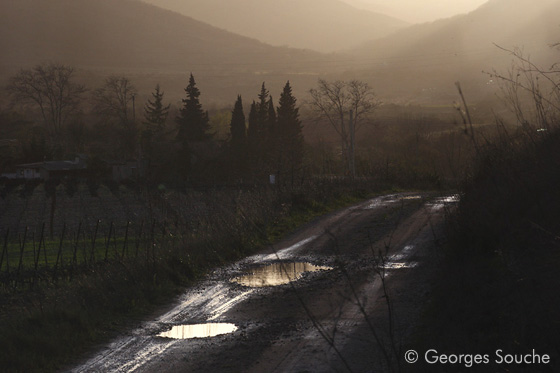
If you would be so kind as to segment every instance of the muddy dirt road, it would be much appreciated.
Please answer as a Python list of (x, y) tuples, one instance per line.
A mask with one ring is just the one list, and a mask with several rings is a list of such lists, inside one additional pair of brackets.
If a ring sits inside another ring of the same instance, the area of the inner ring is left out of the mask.
[[(434, 266), (429, 264), (437, 256), (437, 243), (441, 236), (441, 226), (446, 206), (454, 203), (455, 197), (433, 197), (417, 194), (398, 194), (379, 197), (323, 217), (305, 226), (284, 240), (256, 255), (215, 271), (183, 295), (170, 311), (119, 338), (71, 371), (76, 372), (310, 372), (353, 371), (357, 372), (386, 371), (391, 366), (404, 365), (403, 350), (410, 341), (418, 321), (418, 311), (429, 296), (429, 285)], [(379, 252), (386, 254), (381, 261)]]

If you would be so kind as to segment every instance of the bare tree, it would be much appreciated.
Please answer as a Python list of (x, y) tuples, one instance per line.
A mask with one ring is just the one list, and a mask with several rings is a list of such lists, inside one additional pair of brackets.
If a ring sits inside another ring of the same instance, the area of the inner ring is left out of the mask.
[(109, 76), (102, 87), (97, 89), (93, 92), (94, 110), (103, 117), (105, 121), (113, 123), (118, 134), (118, 139), (125, 156), (129, 156), (133, 155), (136, 145), (137, 130), (134, 115), (134, 102), (137, 91), (128, 78), (120, 76)]
[(50, 63), (36, 66), (31, 69), (23, 69), (16, 75), (10, 78), (7, 89), (14, 104), (29, 104), (36, 105), (40, 110), (43, 119), (51, 138), (55, 143), (60, 144), (64, 127), (70, 116), (78, 111), (82, 95), (86, 90), (85, 86), (71, 82), (74, 68), (61, 64)]
[(116, 120), (121, 124), (125, 126), (130, 125), (129, 120), (129, 115), (132, 102), (137, 92), (135, 88), (131, 83), (128, 78), (119, 76), (111, 76), (105, 80), (104, 86), (95, 90), (93, 93), (94, 103), (94, 110), (106, 117), (108, 119)]
[[(503, 98), (517, 118), (517, 122), (533, 132), (535, 125), (539, 131), (547, 130), (552, 125), (558, 122), (560, 110), (560, 64), (555, 64), (548, 68), (541, 68), (524, 55), (522, 50), (518, 48), (511, 50), (495, 45), (500, 49), (512, 55), (514, 59), (514, 63), (511, 69), (505, 74), (495, 71), (489, 74), (491, 78), (495, 78), (502, 83)], [(558, 47), (557, 43), (551, 47)]]
[(378, 104), (372, 89), (367, 83), (361, 81), (355, 80), (349, 82), (341, 81), (329, 82), (320, 78), (318, 82), (318, 87), (309, 91), (311, 96), (311, 105), (320, 118), (325, 119), (329, 122), (338, 135), (341, 142), (343, 156), (349, 172), (353, 179), (356, 175), (355, 170), (355, 135), (366, 122), (368, 115), (374, 111)]

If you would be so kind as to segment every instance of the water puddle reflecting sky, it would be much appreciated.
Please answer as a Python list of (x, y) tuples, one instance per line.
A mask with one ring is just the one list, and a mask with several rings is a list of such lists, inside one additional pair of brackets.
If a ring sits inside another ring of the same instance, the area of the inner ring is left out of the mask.
[(295, 262), (293, 263), (274, 263), (251, 269), (244, 275), (234, 278), (231, 281), (244, 286), (253, 287), (279, 286), (300, 279), (303, 274), (307, 272), (313, 272), (332, 269), (331, 267), (321, 266), (316, 266), (312, 264), (304, 262)]
[(418, 266), (418, 263), (414, 262), (389, 262), (382, 266), (386, 269), (399, 269), (414, 268)]
[(175, 339), (183, 339), (204, 338), (213, 337), (219, 335), (231, 333), (237, 330), (237, 326), (229, 323), (206, 323), (204, 324), (180, 325), (174, 326), (171, 330), (158, 334), (159, 337)]

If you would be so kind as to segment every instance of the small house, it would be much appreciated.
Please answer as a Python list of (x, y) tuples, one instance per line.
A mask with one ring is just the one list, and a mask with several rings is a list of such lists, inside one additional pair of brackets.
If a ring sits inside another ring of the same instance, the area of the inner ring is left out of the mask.
[(15, 179), (34, 180), (47, 180), (54, 177), (60, 178), (65, 177), (78, 177), (83, 175), (87, 169), (86, 158), (85, 156), (81, 155), (72, 160), (60, 161), (48, 161), (24, 164), (16, 165)]

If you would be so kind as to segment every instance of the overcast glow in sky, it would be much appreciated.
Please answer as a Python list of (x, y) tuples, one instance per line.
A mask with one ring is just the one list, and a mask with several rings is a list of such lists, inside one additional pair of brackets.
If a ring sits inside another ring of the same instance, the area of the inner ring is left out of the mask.
[(343, 0), (349, 3), (357, 6), (361, 4), (365, 8), (387, 14), (406, 21), (414, 23), (432, 21), (441, 18), (446, 18), (458, 14), (470, 12), (489, 0)]

